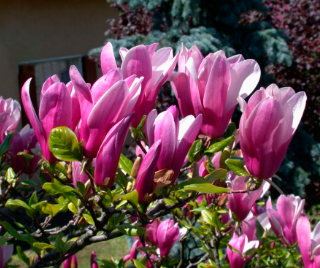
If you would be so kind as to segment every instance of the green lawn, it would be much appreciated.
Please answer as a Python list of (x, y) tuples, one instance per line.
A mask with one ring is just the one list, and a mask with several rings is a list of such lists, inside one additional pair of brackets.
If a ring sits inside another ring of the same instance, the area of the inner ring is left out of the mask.
[[(113, 257), (114, 259), (120, 258), (127, 254), (128, 254), (129, 250), (128, 246), (127, 241), (124, 237), (121, 237), (105, 242), (98, 243), (88, 246), (83, 250), (76, 254), (78, 262), (78, 268), (86, 268), (90, 267), (90, 260), (91, 252), (95, 250), (98, 259), (105, 259)], [(14, 255), (11, 264), (13, 265), (17, 265), (22, 268), (28, 267)], [(33, 252), (29, 251), (25, 252), (28, 256), (34, 256)]]

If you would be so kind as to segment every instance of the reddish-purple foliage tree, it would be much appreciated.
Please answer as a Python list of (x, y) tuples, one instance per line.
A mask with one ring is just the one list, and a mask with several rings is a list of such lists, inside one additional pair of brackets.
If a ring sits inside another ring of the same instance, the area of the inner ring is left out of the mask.
[(305, 128), (319, 143), (320, 139), (320, 87), (319, 89), (320, 80), (320, 0), (262, 0), (269, 9), (266, 19), (273, 24), (275, 28), (282, 29), (285, 34), (289, 37), (288, 43), (289, 49), (293, 57), (293, 66), (287, 67), (277, 64), (268, 65), (267, 69), (268, 73), (273, 74), (280, 85), (285, 86), (289, 85), (297, 91), (306, 91), (308, 98), (308, 105), (303, 119)]

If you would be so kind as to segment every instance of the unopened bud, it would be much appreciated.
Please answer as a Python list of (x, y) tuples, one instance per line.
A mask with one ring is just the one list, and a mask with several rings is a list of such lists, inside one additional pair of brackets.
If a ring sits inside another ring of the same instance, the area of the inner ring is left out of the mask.
[(219, 206), (221, 207), (225, 205), (228, 199), (228, 194), (224, 193), (222, 193), (218, 200), (218, 206)]
[(131, 176), (132, 178), (136, 178), (141, 164), (142, 162), (142, 155), (138, 155), (138, 156), (135, 161), (132, 168), (131, 172)]

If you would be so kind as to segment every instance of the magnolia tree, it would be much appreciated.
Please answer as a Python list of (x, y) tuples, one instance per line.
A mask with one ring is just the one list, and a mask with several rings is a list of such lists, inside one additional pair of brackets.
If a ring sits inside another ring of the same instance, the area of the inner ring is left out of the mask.
[[(285, 196), (273, 182), (291, 140), (298, 126), (306, 104), (305, 92), (296, 93), (291, 87), (279, 88), (274, 84), (256, 91), (247, 102), (245, 100), (254, 90), (260, 78), (260, 67), (254, 60), (246, 60), (240, 55), (227, 58), (222, 50), (204, 57), (196, 46), (188, 49), (182, 45), (179, 53), (174, 57), (172, 48), (166, 47), (157, 50), (157, 44), (138, 46), (130, 49), (120, 48), (121, 68), (117, 66), (112, 46), (109, 42), (103, 49), (101, 55), (102, 76), (92, 86), (86, 83), (74, 65), (70, 67), (70, 83), (61, 83), (56, 75), (48, 78), (41, 89), (39, 113), (34, 110), (29, 93), (30, 79), (24, 83), (21, 93), (22, 102), (32, 128), (26, 126), (19, 133), (14, 131), (20, 119), (20, 106), (16, 101), (1, 99), (0, 144), (1, 165), (0, 190), (0, 206), (2, 233), (0, 240), (0, 267), (10, 266), (10, 257), (15, 247), (18, 256), (30, 267), (47, 267), (52, 266), (77, 267), (76, 254), (88, 245), (124, 236), (133, 236), (133, 243), (129, 254), (118, 260), (108, 260), (92, 252), (91, 267), (231, 267), (320, 267), (320, 223), (311, 231), (311, 224), (303, 212), (304, 200), (297, 196)], [(159, 88), (169, 80), (180, 107), (173, 106), (158, 114), (154, 107)], [(136, 157), (133, 162), (122, 154), (124, 143), (129, 131), (136, 145)], [(276, 187), (280, 195), (274, 206), (271, 199), (261, 199), (271, 187)], [(230, 120), (238, 102), (242, 112), (239, 129)], [(27, 244), (38, 255), (34, 260), (26, 256), (17, 242)]]

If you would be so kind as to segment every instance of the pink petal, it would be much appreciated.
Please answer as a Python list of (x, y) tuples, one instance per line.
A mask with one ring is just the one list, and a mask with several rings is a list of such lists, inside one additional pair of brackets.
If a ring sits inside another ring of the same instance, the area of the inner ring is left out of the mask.
[(158, 114), (156, 109), (153, 109), (148, 115), (146, 119), (144, 127), (145, 127), (145, 131), (146, 137), (148, 141), (149, 144), (153, 144), (154, 142), (154, 131), (155, 125), (154, 127), (154, 122)]
[(112, 134), (107, 135), (100, 148), (97, 155), (95, 170), (95, 183), (99, 186), (104, 186), (108, 188), (114, 184), (115, 177), (121, 152), (130, 124), (132, 118), (132, 114), (127, 117), (117, 124), (117, 126), (111, 130)]
[(202, 115), (198, 115), (196, 119), (195, 120), (193, 116), (189, 116), (185, 118), (180, 121), (178, 140), (177, 149), (174, 156), (173, 163), (172, 168), (173, 166), (174, 173), (173, 182), (178, 176), (181, 168), (183, 164), (185, 158), (191, 146), (198, 135), (202, 124)]
[(90, 135), (87, 141), (85, 141), (85, 148), (87, 151), (87, 153), (93, 157), (97, 152), (104, 138), (106, 133), (111, 126), (118, 121), (123, 112), (124, 107), (127, 103), (128, 88), (127, 84), (123, 81), (119, 81), (112, 86), (99, 100), (93, 108), (88, 117), (87, 122), (87, 126), (90, 131)]
[(229, 110), (230, 109), (237, 104), (236, 100), (239, 95), (244, 99), (249, 95), (250, 95), (255, 88), (258, 83), (260, 78), (261, 72), (260, 68), (256, 61), (252, 60), (244, 60), (237, 64), (232, 68), (231, 75), (231, 84), (229, 89), (228, 94), (225, 110)]
[(60, 81), (57, 75), (52, 75), (54, 76), (49, 77), (43, 84), (40, 96), (40, 102), (41, 100), (43, 96), (43, 95), (52, 84), (60, 82)]
[(106, 91), (108, 91), (110, 87), (111, 87), (117, 82), (123, 79), (121, 69), (113, 69), (108, 72), (108, 73), (104, 75), (96, 81), (93, 85), (91, 90), (92, 94), (92, 98), (94, 103), (97, 103), (98, 101)]
[(139, 194), (139, 203), (143, 203), (145, 195), (151, 193), (153, 185), (153, 180), (161, 148), (161, 140), (157, 140), (152, 146), (144, 157), (138, 172), (136, 182), (134, 188), (136, 188)]
[(100, 59), (102, 72), (103, 74), (107, 74), (111, 69), (113, 69), (117, 68), (117, 66), (114, 55), (113, 48), (112, 44), (109, 41), (103, 48), (101, 52)]
[(195, 113), (193, 107), (191, 94), (190, 90), (189, 79), (185, 73), (173, 73), (170, 77), (169, 79), (171, 82), (172, 87), (175, 95), (178, 101), (179, 109), (182, 117), (185, 117), (189, 115), (195, 115)]
[(176, 151), (176, 128), (173, 116), (170, 112), (164, 112), (160, 113), (157, 117), (154, 122), (155, 127), (154, 130), (154, 140), (156, 141), (161, 140), (162, 142), (161, 150), (157, 166), (159, 170), (172, 167), (172, 163), (175, 151)]
[(151, 61), (149, 53), (147, 49), (144, 45), (139, 45), (129, 50), (126, 55), (123, 62), (121, 67), (123, 74), (124, 78), (128, 77), (134, 74), (138, 77), (144, 77), (143, 84), (142, 82), (142, 87), (144, 88), (148, 81), (152, 76), (152, 68)]
[(44, 130), (42, 126), (34, 109), (30, 96), (29, 90), (31, 79), (30, 77), (24, 84), (21, 91), (21, 99), (26, 113), (32, 127), (40, 144), (41, 148), (44, 148), (46, 143)]
[[(227, 95), (230, 82), (230, 71), (229, 67), (226, 62), (225, 54), (220, 54), (222, 55), (218, 55), (213, 63), (208, 80), (206, 86), (203, 98), (203, 104), (206, 114), (210, 121), (213, 126), (219, 130), (223, 127), (222, 121), (224, 113), (224, 106), (226, 102)], [(224, 131), (225, 129), (221, 130)]]
[(301, 254), (304, 265), (308, 268), (309, 267), (311, 268), (311, 243), (310, 236), (311, 230), (310, 223), (306, 215), (302, 215), (299, 219), (297, 223), (296, 231), (297, 231), (298, 246), (300, 249)]

